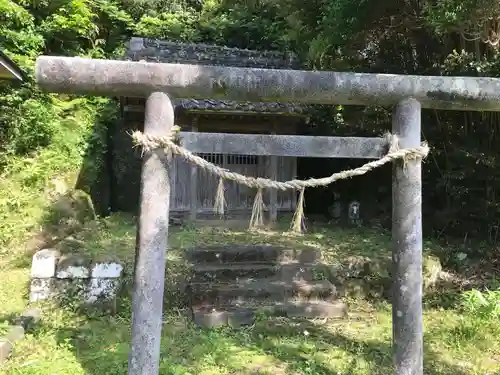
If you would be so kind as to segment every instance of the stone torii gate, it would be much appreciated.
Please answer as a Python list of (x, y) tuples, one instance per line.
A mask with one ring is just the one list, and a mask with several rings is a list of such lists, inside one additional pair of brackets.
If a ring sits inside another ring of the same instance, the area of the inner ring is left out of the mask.
[[(204, 99), (210, 98), (263, 101), (292, 101), (298, 103), (377, 105), (394, 105), (392, 132), (399, 136), (401, 148), (420, 147), (421, 119), (421, 108), (456, 110), (496, 111), (500, 109), (500, 79), (488, 78), (415, 76), (261, 69), (101, 60), (79, 58), (42, 56), (37, 59), (36, 78), (40, 87), (50, 92), (115, 96), (133, 95), (147, 97), (144, 134), (158, 136), (169, 135), (174, 124), (174, 111), (169, 97)], [(144, 153), (143, 160), (140, 212), (138, 228), (136, 273), (134, 282), (132, 336), (128, 375), (158, 375), (165, 265), (165, 252), (167, 248), (169, 203), (169, 166), (163, 149)], [(393, 163), (393, 262), (394, 266), (393, 311), (393, 338), (395, 375), (423, 375), (422, 278), (421, 159), (417, 158), (406, 163)], [(248, 142), (253, 135), (180, 133), (188, 141), (184, 146), (194, 152), (203, 152), (202, 149), (233, 150), (236, 144), (241, 148), (237, 151), (286, 156), (318, 156), (318, 149), (325, 151), (323, 157), (354, 157), (377, 158), (383, 155), (383, 147), (379, 138), (312, 137), (308, 140), (299, 136), (258, 136), (259, 144)]]

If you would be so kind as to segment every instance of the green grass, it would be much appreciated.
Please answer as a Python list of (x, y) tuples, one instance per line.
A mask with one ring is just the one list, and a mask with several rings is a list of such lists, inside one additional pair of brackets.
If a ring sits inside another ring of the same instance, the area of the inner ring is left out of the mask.
[[(237, 227), (224, 229), (210, 225), (171, 230), (166, 279), (166, 297), (168, 301), (161, 348), (161, 374), (319, 374), (349, 374), (364, 375), (391, 374), (391, 309), (389, 303), (379, 294), (348, 298), (350, 313), (349, 319), (327, 321), (291, 320), (259, 316), (254, 326), (237, 330), (226, 328), (211, 330), (196, 329), (182, 309), (177, 286), (183, 281), (185, 266), (182, 255), (184, 249), (197, 245), (239, 243), (279, 244), (295, 248), (312, 247), (322, 251), (323, 261), (339, 268), (355, 264), (357, 259), (371, 259), (373, 275), (387, 281), (390, 261), (390, 236), (379, 229), (348, 229), (314, 226), (312, 232), (300, 236), (287, 233), (288, 222), (275, 229), (252, 232)], [(134, 217), (119, 215), (75, 226), (62, 221), (53, 211), (61, 196), (55, 193), (63, 186), (72, 187), (82, 162), (82, 141), (88, 135), (91, 116), (86, 112), (79, 112), (61, 123), (63, 135), (53, 145), (28, 158), (13, 160), (0, 181), (0, 270), (2, 277), (0, 292), (0, 333), (5, 327), (4, 322), (21, 312), (26, 306), (31, 257), (34, 250), (48, 241), (64, 252), (79, 252), (95, 259), (118, 259), (126, 265), (125, 271), (130, 280), (134, 258), (135, 230)], [(12, 358), (0, 366), (0, 375), (103, 375), (126, 374), (130, 335), (130, 297), (126, 292), (120, 299), (117, 314), (110, 316), (84, 315), (67, 306), (43, 305), (42, 321), (24, 340), (16, 344)], [(460, 303), (465, 297), (458, 290), (457, 283), (449, 282), (431, 287), (426, 290), (424, 319), (425, 337), (425, 366), (427, 375), (500, 375), (500, 327), (496, 310), (497, 294), (492, 294), (491, 301), (484, 305), (469, 298), (469, 310), (464, 310)], [(426, 258), (455, 251), (431, 242), (425, 242)], [(447, 280), (463, 281), (462, 275), (448, 275)]]
[[(162, 345), (161, 374), (391, 374), (391, 306), (383, 300), (372, 302), (365, 299), (351, 299), (349, 319), (329, 321), (290, 320), (260, 316), (254, 327), (237, 330), (226, 328), (208, 331), (195, 328), (188, 317), (173, 304), (166, 314)], [(97, 374), (126, 374), (129, 347), (130, 317), (130, 299), (126, 296), (121, 299), (118, 315), (105, 317), (83, 316), (70, 309), (57, 306), (44, 306), (43, 320), (36, 330), (16, 346), (15, 356), (0, 370), (0, 374)], [(495, 373), (500, 370), (498, 360), (500, 353), (500, 329), (494, 320), (485, 319), (477, 321), (457, 308), (427, 308), (425, 312), (425, 362), (427, 374), (450, 375)], [(169, 276), (175, 285), (175, 278), (182, 275), (183, 266), (180, 255), (183, 249), (198, 244), (221, 243), (254, 243), (285, 244), (296, 247), (313, 246), (321, 249), (330, 259), (363, 254), (381, 256), (388, 253), (389, 237), (376, 231), (318, 229), (317, 233), (295, 236), (277, 230), (254, 233), (243, 231), (204, 227), (172, 231), (170, 241), (172, 249), (169, 253)], [(90, 223), (74, 237), (82, 239), (83, 246), (77, 249), (95, 257), (110, 256), (117, 258), (131, 266), (133, 259), (135, 228), (133, 219), (124, 215), (116, 215), (96, 223)], [(16, 268), (17, 261), (4, 269), (13, 288), (3, 292), (0, 298), (3, 313), (8, 315), (22, 305), (22, 299), (15, 295), (26, 286), (29, 267)], [(8, 307), (13, 298), (17, 302)]]

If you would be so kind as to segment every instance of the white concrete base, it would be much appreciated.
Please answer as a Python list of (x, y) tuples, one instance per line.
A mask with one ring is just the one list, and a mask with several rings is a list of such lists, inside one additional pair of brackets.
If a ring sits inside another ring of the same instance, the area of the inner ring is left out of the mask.
[(69, 255), (61, 256), (57, 251), (49, 249), (45, 249), (36, 253), (33, 257), (30, 290), (30, 302), (36, 302), (61, 297), (75, 297), (82, 300), (83, 303), (94, 304), (104, 300), (114, 300), (119, 287), (123, 269), (121, 264), (114, 262), (107, 263), (102, 262), (83, 264), (86, 262), (82, 258), (77, 255), (73, 256)]

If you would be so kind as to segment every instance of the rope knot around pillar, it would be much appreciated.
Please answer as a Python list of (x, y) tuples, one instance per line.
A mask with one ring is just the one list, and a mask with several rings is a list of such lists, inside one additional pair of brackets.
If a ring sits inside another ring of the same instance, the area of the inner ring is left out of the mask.
[(402, 149), (400, 146), (400, 139), (398, 135), (388, 132), (383, 136), (387, 140), (388, 146), (388, 152), (384, 158), (388, 157), (394, 160), (398, 159), (402, 159), (404, 166), (409, 160), (424, 159), (429, 155), (430, 148), (426, 142), (422, 142), (420, 146), (412, 148)]
[(170, 149), (172, 144), (175, 145), (180, 145), (180, 133), (181, 128), (177, 125), (173, 125), (171, 129), (171, 134), (162, 136), (152, 135), (146, 134), (140, 131), (134, 131), (131, 135), (134, 145), (142, 147), (143, 151), (148, 152), (161, 148), (166, 149)]

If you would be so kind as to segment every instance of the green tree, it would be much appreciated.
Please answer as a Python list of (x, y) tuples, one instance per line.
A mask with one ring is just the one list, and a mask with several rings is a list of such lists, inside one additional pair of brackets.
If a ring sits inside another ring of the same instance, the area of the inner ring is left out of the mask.
[[(306, 66), (312, 69), (416, 74), (498, 76), (500, 71), (498, 24), (499, 4), (478, 0), (377, 1), (373, 0), (311, 0), (306, 2), (295, 0), (57, 0), (0, 0), (0, 47), (27, 71), (31, 78), (21, 85), (0, 84), (0, 145), (3, 164), (10, 155), (21, 155), (32, 152), (51, 143), (61, 111), (55, 102), (66, 98), (40, 92), (32, 80), (34, 61), (39, 54), (52, 54), (101, 58), (115, 58), (123, 53), (124, 43), (133, 35), (187, 42), (212, 43), (240, 48), (289, 50), (298, 54)], [(500, 128), (499, 117), (496, 113), (482, 113), (423, 111), (423, 133), (433, 147), (431, 155), (424, 165), (425, 187), (424, 206), (429, 218), (425, 223), (437, 234), (488, 236), (493, 241), (497, 241), (498, 191), (498, 133)], [(377, 134), (390, 127), (390, 108), (329, 107), (318, 105), (313, 117), (316, 132), (327, 134), (332, 132), (356, 135)], [(386, 191), (387, 206), (391, 199)]]

